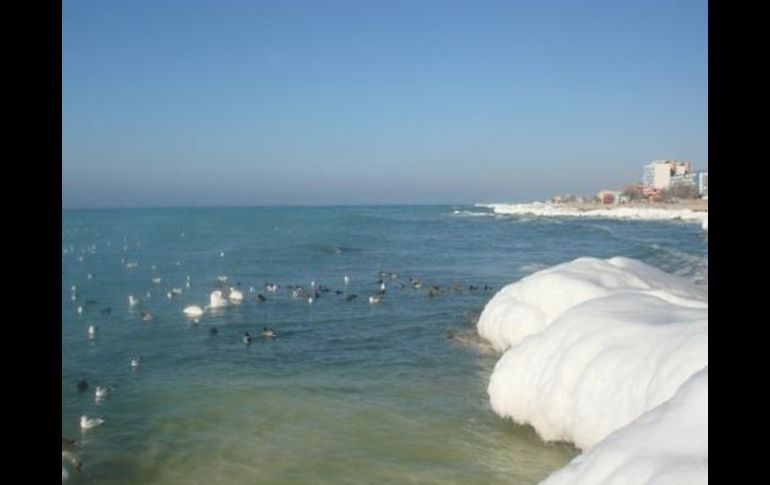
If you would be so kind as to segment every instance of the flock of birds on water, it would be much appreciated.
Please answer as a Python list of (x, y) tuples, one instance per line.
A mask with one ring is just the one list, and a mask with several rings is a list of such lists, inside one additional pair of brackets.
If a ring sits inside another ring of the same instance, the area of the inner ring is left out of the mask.
[[(446, 293), (460, 293), (466, 291), (488, 291), (494, 289), (488, 285), (470, 285), (466, 286), (456, 283), (444, 287), (436, 284), (425, 285), (418, 277), (408, 277), (408, 283), (398, 281), (399, 275), (393, 272), (379, 271), (379, 277), (374, 283), (377, 289), (367, 296), (369, 305), (377, 305), (386, 294), (389, 285), (399, 288), (416, 290), (427, 289), (427, 296), (432, 299)], [(248, 301), (239, 281), (232, 287), (227, 276), (217, 276), (216, 288), (210, 293), (208, 305), (193, 304), (183, 308), (182, 313), (191, 324), (198, 324), (208, 310), (213, 313)], [(312, 280), (307, 287), (300, 285), (286, 285), (285, 288), (293, 300), (305, 300), (309, 305), (325, 295), (333, 293), (349, 302), (357, 301), (358, 294), (347, 291), (353, 279), (348, 275), (344, 275), (342, 282), (346, 290), (333, 290)], [(64, 465), (68, 461), (78, 472), (83, 467), (76, 452), (80, 444), (78, 440), (62, 438), (62, 468), (63, 480), (69, 477)], [(254, 303), (261, 304), (268, 300), (267, 295), (275, 296), (283, 288), (278, 284), (269, 281), (263, 287), (263, 292), (259, 292), (251, 285), (246, 292)], [(105, 423), (105, 417), (90, 417), (81, 414), (80, 426), (82, 434)], [(114, 386), (96, 386), (94, 390), (94, 400), (98, 405), (114, 390)], [(259, 335), (263, 340), (271, 340), (278, 337), (278, 333), (267, 327), (263, 327)], [(143, 308), (139, 313), (139, 319), (148, 323), (154, 319), (153, 312)], [(90, 387), (86, 378), (81, 378), (75, 386), (79, 393), (86, 393)], [(128, 295), (127, 300), (128, 307), (132, 310), (140, 306), (142, 300), (132, 295)], [(136, 371), (141, 365), (141, 355), (131, 358), (129, 365), (132, 371)], [(96, 339), (98, 327), (90, 323), (87, 329), (87, 339)], [(170, 299), (183, 294), (182, 288), (172, 288), (165, 295)], [(72, 285), (70, 298), (73, 303), (78, 303), (79, 297), (77, 285)], [(245, 345), (250, 345), (254, 337), (247, 331), (242, 334), (242, 340)], [(139, 267), (137, 262), (127, 262), (122, 258), (121, 263), (128, 269)], [(112, 307), (104, 307), (99, 311), (102, 316), (111, 315)], [(220, 332), (215, 325), (209, 328), (209, 336), (214, 337)], [(154, 275), (151, 280), (154, 285), (160, 285), (162, 278)], [(192, 282), (191, 276), (186, 276), (185, 288), (191, 288)], [(76, 310), (80, 316), (85, 312), (83, 305), (77, 305)], [(96, 300), (85, 300), (86, 305), (96, 305)], [(149, 290), (145, 295), (148, 301), (153, 295)], [(65, 254), (73, 251), (73, 247), (64, 250)], [(87, 279), (93, 279), (93, 274), (87, 273)], [(78, 261), (83, 262), (83, 256), (79, 256)], [(95, 246), (91, 246), (91, 252), (95, 252)], [(224, 252), (220, 252), (220, 257), (224, 257)], [(157, 269), (153, 264), (153, 272)]]

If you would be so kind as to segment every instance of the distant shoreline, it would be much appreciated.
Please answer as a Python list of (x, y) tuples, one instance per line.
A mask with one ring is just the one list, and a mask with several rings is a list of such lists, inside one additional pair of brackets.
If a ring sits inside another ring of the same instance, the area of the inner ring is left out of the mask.
[(547, 217), (589, 217), (631, 220), (678, 220), (701, 223), (708, 217), (708, 200), (693, 200), (674, 203), (657, 203), (641, 202), (621, 204), (604, 204), (592, 202), (570, 202), (566, 203), (538, 202), (522, 204), (476, 204), (477, 207), (484, 207), (492, 209), (495, 214), (503, 215)]
[(594, 202), (584, 202), (548, 203), (549, 205), (577, 210), (583, 212), (597, 210), (610, 210), (622, 208), (645, 209), (670, 210), (691, 210), (695, 212), (708, 212), (708, 200), (700, 199), (694, 199), (671, 203), (657, 202), (631, 202), (623, 204), (605, 204)]

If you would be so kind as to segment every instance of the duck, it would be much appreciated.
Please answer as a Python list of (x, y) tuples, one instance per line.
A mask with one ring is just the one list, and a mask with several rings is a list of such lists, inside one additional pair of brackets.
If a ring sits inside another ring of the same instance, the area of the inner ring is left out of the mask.
[(267, 328), (268, 327), (263, 327), (263, 329), (260, 335), (264, 338), (272, 338), (277, 337), (277, 334), (273, 331)]
[(252, 338), (249, 332), (245, 332), (243, 338), (243, 342), (248, 345), (249, 344), (251, 343), (252, 339)]
[(371, 304), (375, 304), (379, 303), (380, 299), (380, 297), (373, 296), (369, 296), (369, 303)]

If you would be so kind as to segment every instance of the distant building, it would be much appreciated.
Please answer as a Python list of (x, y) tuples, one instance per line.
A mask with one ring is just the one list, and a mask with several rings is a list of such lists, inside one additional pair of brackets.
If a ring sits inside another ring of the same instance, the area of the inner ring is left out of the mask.
[(621, 202), (621, 198), (622, 192), (618, 191), (602, 190), (597, 193), (596, 197), (604, 204), (617, 204)]
[(693, 171), (693, 167), (691, 162), (678, 162), (674, 160), (660, 160), (652, 162), (644, 167), (643, 176), (643, 184), (644, 188), (664, 189), (669, 187), (672, 176), (685, 176)]
[(672, 175), (670, 178), (670, 186), (683, 185), (688, 185), (695, 186), (700, 196), (708, 195), (708, 171), (699, 171), (697, 172), (692, 172), (679, 175)]

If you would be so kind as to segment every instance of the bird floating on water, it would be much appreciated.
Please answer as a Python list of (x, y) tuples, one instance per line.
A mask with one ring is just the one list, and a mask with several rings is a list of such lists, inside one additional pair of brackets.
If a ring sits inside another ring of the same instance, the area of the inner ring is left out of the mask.
[(85, 415), (82, 415), (80, 419), (80, 425), (82, 430), (86, 430), (91, 429), (104, 423), (104, 418), (89, 418)]
[(246, 344), (250, 344), (252, 340), (252, 338), (249, 332), (245, 332), (243, 338), (243, 342)]
[(273, 331), (267, 328), (268, 327), (263, 327), (263, 329), (261, 333), (262, 337), (267, 338), (272, 338), (277, 337), (277, 334)]
[(243, 293), (235, 288), (231, 287), (229, 296), (230, 300), (236, 303), (239, 303), (243, 301)]
[(190, 305), (183, 309), (183, 312), (187, 317), (194, 318), (200, 317), (204, 312), (204, 311), (200, 306), (194, 305)]

